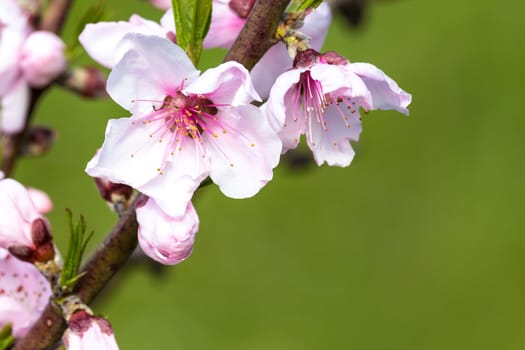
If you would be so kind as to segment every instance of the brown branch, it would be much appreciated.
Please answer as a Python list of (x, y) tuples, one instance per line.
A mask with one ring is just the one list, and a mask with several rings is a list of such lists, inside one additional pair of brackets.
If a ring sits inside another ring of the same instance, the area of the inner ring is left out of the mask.
[(43, 15), (39, 28), (42, 30), (58, 33), (62, 27), (70, 7), (72, 3), (72, 0), (53, 0)]
[[(146, 197), (141, 193), (127, 211), (122, 216), (113, 230), (107, 237), (101, 246), (81, 270), (83, 275), (76, 286), (74, 293), (86, 304), (90, 303), (113, 276), (126, 262), (137, 246), (137, 223), (135, 213), (136, 205)], [(25, 337), (16, 342), (12, 350), (44, 350), (51, 349), (60, 339), (67, 326), (60, 309), (54, 302), (50, 302), (44, 312)]]
[(290, 0), (276, 0), (272, 1), (264, 0), (258, 0), (255, 4), (241, 32), (223, 61), (236, 61), (242, 64), (250, 71), (269, 48), (277, 42), (275, 34), (284, 12)]

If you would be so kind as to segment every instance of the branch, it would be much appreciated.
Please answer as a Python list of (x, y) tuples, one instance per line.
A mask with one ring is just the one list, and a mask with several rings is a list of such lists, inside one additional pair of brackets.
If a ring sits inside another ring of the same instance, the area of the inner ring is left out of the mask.
[(72, 3), (72, 0), (53, 0), (47, 9), (43, 16), (42, 20), (40, 24), (40, 29), (43, 30), (53, 32), (58, 34), (61, 29), (70, 7)]
[[(135, 213), (136, 206), (146, 197), (140, 194), (129, 208), (122, 216), (115, 227), (97, 251), (85, 265), (82, 270), (83, 275), (77, 284), (74, 291), (85, 304), (91, 302), (113, 276), (126, 262), (137, 246), (137, 223)], [(54, 301), (50, 301), (44, 312), (25, 337), (16, 342), (12, 350), (44, 350), (51, 349), (60, 339), (67, 326), (60, 309)]]
[(250, 71), (271, 46), (273, 46), (277, 41), (275, 34), (284, 12), (290, 0), (276, 0), (272, 1), (262, 0), (258, 0), (251, 11), (243, 28), (236, 40), (224, 59), (225, 62), (234, 60), (242, 64)]

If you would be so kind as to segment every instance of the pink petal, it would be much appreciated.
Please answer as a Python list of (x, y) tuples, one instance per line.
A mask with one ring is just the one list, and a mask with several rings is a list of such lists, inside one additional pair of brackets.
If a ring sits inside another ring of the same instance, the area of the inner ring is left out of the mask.
[(33, 188), (27, 188), (28, 193), (37, 211), (41, 214), (45, 214), (52, 210), (53, 206), (53, 204), (49, 196), (44, 192), (40, 190)]
[(289, 91), (298, 83), (301, 74), (303, 70), (293, 69), (280, 75), (275, 82), (270, 92), (266, 108), (271, 125), (274, 126), (275, 131), (281, 129), (285, 123), (285, 117), (287, 114), (287, 109), (292, 109), (295, 103), (289, 99), (291, 99)]
[(147, 20), (138, 15), (132, 15), (129, 21), (107, 22), (100, 22), (93, 24), (87, 24), (83, 31), (79, 36), (79, 40), (89, 55), (96, 61), (102, 65), (109, 68), (113, 67), (119, 59), (115, 54), (115, 50), (118, 43), (127, 33), (138, 33), (148, 35), (156, 35), (164, 38), (167, 32), (158, 24), (152, 21)]
[(177, 264), (186, 259), (191, 253), (193, 248), (195, 237), (199, 227), (199, 220), (196, 212), (191, 202), (187, 203), (186, 211), (182, 216), (176, 217), (169, 216), (158, 207), (154, 200), (150, 198), (145, 205), (137, 209), (137, 220), (139, 224), (138, 237), (140, 246), (146, 255), (163, 264), (170, 265)]
[(364, 81), (372, 96), (372, 109), (386, 109), (384, 110), (394, 109), (407, 115), (410, 113), (407, 108), (411, 101), (411, 95), (407, 93), (398, 86), (396, 82), (389, 77), (382, 71), (373, 65), (366, 63), (353, 63), (348, 65), (348, 68), (360, 77)]
[(29, 88), (26, 82), (22, 79), (18, 79), (18, 81), (13, 84), (11, 88), (6, 94), (2, 96), (1, 101), (0, 117), (1, 123), (1, 128), (3, 132), (10, 134), (18, 133), (23, 129), (27, 112), (29, 105)]
[(2, 0), (2, 4), (0, 7), (0, 22), (2, 26), (0, 41), (0, 96), (3, 96), (11, 87), (14, 81), (19, 76), (20, 72), (18, 67), (20, 52), (25, 39), (29, 33), (30, 29), (27, 18), (16, 1), (12, 0)]
[(7, 323), (12, 322), (14, 337), (20, 337), (24, 336), (38, 318), (46, 306), (51, 295), (51, 289), (48, 282), (38, 270), (31, 264), (18, 260), (8, 253), (7, 250), (0, 248), (0, 288), (3, 292), (0, 295), (0, 329)]
[(4, 179), (0, 181), (0, 247), (7, 248), (13, 245), (18, 245), (30, 247), (34, 246), (31, 235), (31, 225), (34, 220), (41, 217), (34, 205), (25, 187), (16, 181), (11, 179)]
[(173, 150), (173, 155), (163, 169), (162, 174), (157, 176), (146, 184), (138, 187), (141, 192), (155, 199), (157, 205), (170, 216), (180, 216), (184, 214), (187, 209), (187, 204), (191, 199), (195, 191), (203, 180), (209, 175), (209, 158), (203, 159), (198, 153), (194, 142), (189, 141), (184, 144), (181, 150)]
[(224, 126), (225, 133), (221, 130), (215, 130), (216, 138), (207, 134), (205, 144), (210, 153), (211, 165), (210, 177), (217, 184), (225, 195), (234, 198), (246, 198), (254, 195), (268, 182), (272, 179), (273, 174), (272, 170), (278, 164), (282, 148), (282, 144), (276, 133), (272, 129), (260, 109), (251, 105), (245, 105), (219, 113), (218, 118)]
[(199, 94), (204, 95), (216, 104), (225, 104), (235, 106), (249, 103), (254, 100), (261, 100), (254, 88), (248, 71), (241, 64), (231, 61), (222, 64), (217, 67), (207, 70), (198, 78), (186, 88), (183, 91), (184, 94)]
[[(107, 90), (111, 97), (124, 108), (135, 114), (144, 114), (150, 112), (153, 106), (159, 107), (166, 95), (179, 89), (182, 83), (189, 84), (197, 77), (199, 73), (181, 48), (168, 40), (155, 36), (147, 36), (132, 33), (127, 35), (119, 42), (116, 52), (117, 56), (123, 57), (115, 66), (108, 79)], [(160, 102), (148, 103), (146, 100), (155, 100)]]
[(86, 171), (90, 176), (103, 178), (115, 183), (123, 183), (136, 188), (146, 183), (158, 175), (158, 168), (162, 165), (164, 155), (166, 151), (166, 144), (158, 142), (158, 138), (149, 137), (156, 131), (157, 123), (150, 123), (134, 122), (134, 118), (123, 118), (109, 121), (106, 131), (105, 140), (99, 152), (87, 165)]
[(324, 117), (328, 127), (325, 130), (310, 117), (310, 122), (316, 124), (311, 127), (313, 144), (308, 137), (307, 139), (308, 143), (313, 152), (314, 158), (316, 162), (319, 166), (325, 162), (331, 166), (336, 166), (345, 167), (350, 165), (355, 153), (350, 144), (349, 140), (357, 141), (362, 130), (359, 112), (347, 114), (348, 120), (346, 125), (340, 112), (332, 103), (327, 110)]
[(204, 48), (210, 48), (221, 47), (226, 49), (230, 48), (240, 32), (246, 20), (238, 16), (235, 12), (230, 9), (228, 1), (214, 1), (213, 4), (212, 15), (209, 32), (205, 38), (203, 45)]

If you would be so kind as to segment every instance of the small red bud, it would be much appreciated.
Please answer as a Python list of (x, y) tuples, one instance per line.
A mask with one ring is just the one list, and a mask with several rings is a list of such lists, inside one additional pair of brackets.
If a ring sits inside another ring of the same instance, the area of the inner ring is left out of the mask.
[(36, 253), (34, 249), (26, 246), (19, 245), (17, 246), (11, 246), (7, 249), (11, 254), (20, 260), (27, 262), (33, 263), (35, 261), (35, 257)]
[(48, 224), (46, 220), (42, 218), (37, 218), (32, 222), (31, 227), (31, 234), (34, 245), (37, 247), (52, 241), (52, 237), (50, 233)]
[(312, 49), (308, 49), (306, 50), (297, 52), (297, 54), (295, 57), (293, 65), (294, 68), (307, 68), (320, 61), (320, 53)]
[(110, 203), (123, 202), (127, 202), (131, 197), (133, 193), (132, 187), (122, 184), (114, 183), (102, 178), (94, 178), (95, 183), (99, 192), (103, 199)]

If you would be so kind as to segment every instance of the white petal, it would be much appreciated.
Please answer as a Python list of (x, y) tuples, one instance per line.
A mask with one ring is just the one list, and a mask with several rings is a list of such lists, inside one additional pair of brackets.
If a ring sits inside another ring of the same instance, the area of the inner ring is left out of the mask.
[(213, 1), (212, 16), (209, 30), (203, 44), (203, 48), (216, 48), (214, 47), (230, 48), (242, 29), (246, 20), (238, 16), (229, 6), (228, 2)]
[[(313, 152), (314, 158), (317, 164), (321, 165), (325, 162), (331, 166), (336, 166), (345, 167), (350, 165), (355, 153), (350, 144), (349, 140), (357, 141), (362, 130), (359, 112), (355, 109), (354, 113), (346, 113), (348, 119), (346, 124), (343, 116), (336, 106), (330, 105), (325, 113), (326, 129), (322, 128), (312, 117), (309, 122), (314, 123), (311, 128), (312, 132), (311, 138), (307, 137), (308, 144)], [(341, 105), (341, 109), (346, 108)]]
[(1, 126), (2, 131), (9, 134), (12, 133), (18, 133), (23, 129), (27, 112), (29, 105), (30, 93), (28, 85), (23, 79), (20, 79), (13, 84), (9, 92), (2, 96), (1, 101), (1, 108), (0, 112)]
[[(109, 77), (107, 87), (108, 92), (113, 99), (123, 107), (131, 111), (135, 114), (148, 113), (153, 105), (158, 107), (163, 103), (147, 103), (142, 100), (162, 100), (169, 94), (179, 90), (182, 84), (191, 83), (199, 74), (182, 49), (168, 40), (155, 36), (146, 36), (139, 34), (128, 34), (119, 42), (115, 55), (123, 57), (116, 65)], [(139, 102), (134, 103), (135, 99)]]
[(123, 118), (117, 119), (109, 120), (106, 130), (105, 140), (98, 154), (87, 165), (86, 172), (91, 176), (104, 178), (115, 183), (123, 183), (136, 188), (151, 180), (159, 174), (157, 169), (162, 167), (164, 157), (166, 150), (166, 143), (159, 142), (159, 137), (155, 135), (155, 131), (158, 127), (158, 123), (148, 123), (134, 122), (134, 118)]
[(129, 22), (122, 21), (114, 22), (100, 22), (93, 24), (87, 24), (83, 31), (79, 36), (79, 40), (91, 57), (100, 64), (106, 67), (111, 68), (118, 60), (115, 56), (115, 50), (118, 43), (127, 33), (139, 33), (149, 35), (158, 35), (164, 38), (166, 31), (156, 23), (145, 19), (137, 15), (132, 15)]
[(201, 155), (196, 149), (195, 143), (191, 139), (187, 138), (181, 150), (171, 150), (173, 155), (161, 174), (142, 186), (137, 188), (150, 197), (154, 198), (158, 205), (170, 216), (180, 216), (184, 214), (187, 205), (200, 183), (209, 175), (209, 161), (207, 158), (203, 159)]
[(364, 81), (372, 96), (372, 109), (382, 109), (387, 110), (394, 109), (407, 115), (409, 112), (407, 108), (411, 101), (411, 95), (407, 93), (398, 86), (396, 82), (389, 77), (382, 71), (373, 65), (366, 63), (353, 63), (348, 65), (348, 68), (354, 72)]
[(256, 107), (249, 104), (218, 113), (218, 119), (223, 124), (226, 134), (221, 130), (214, 130), (217, 137), (206, 134), (206, 146), (210, 153), (211, 165), (210, 177), (217, 184), (225, 195), (234, 198), (246, 198), (254, 195), (268, 182), (272, 179), (273, 174), (272, 169), (278, 164), (282, 148), (281, 141), (269, 125), (261, 111)]
[(204, 95), (216, 104), (226, 104), (235, 106), (243, 104), (247, 104), (254, 100), (261, 100), (253, 85), (249, 73), (242, 65), (236, 62), (229, 61), (206, 71), (197, 79), (182, 91), (186, 94), (200, 94)]
[(299, 80), (302, 70), (294, 69), (281, 74), (277, 79), (270, 92), (266, 109), (271, 125), (276, 126), (280, 128), (284, 125), (286, 117), (286, 110), (294, 103), (288, 99), (291, 97), (288, 91), (292, 89)]

